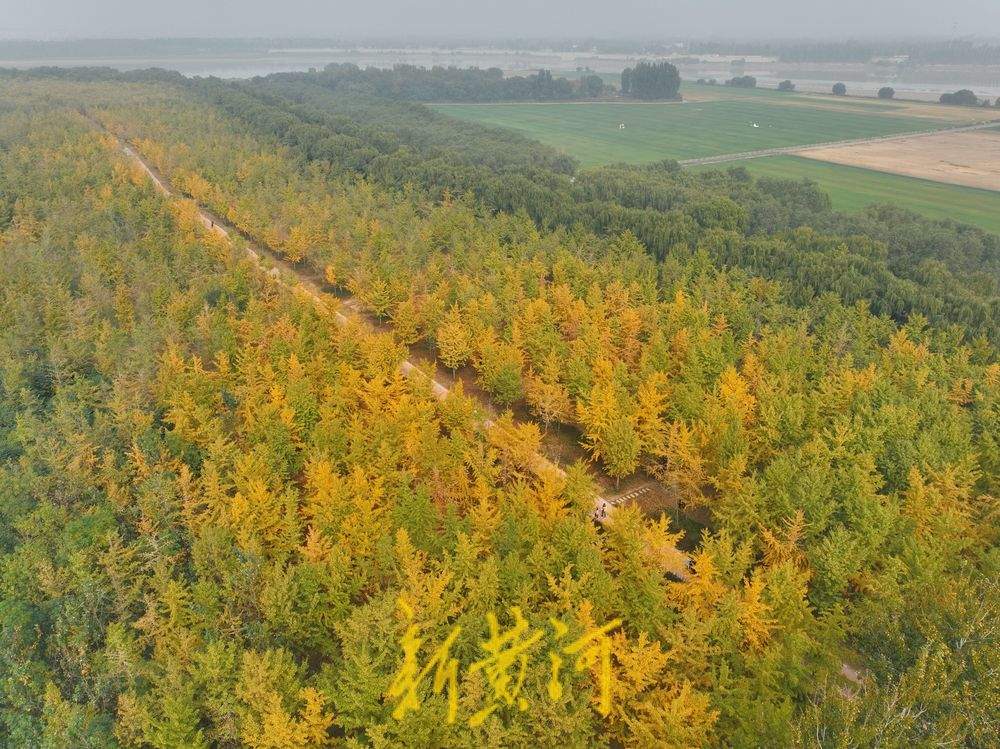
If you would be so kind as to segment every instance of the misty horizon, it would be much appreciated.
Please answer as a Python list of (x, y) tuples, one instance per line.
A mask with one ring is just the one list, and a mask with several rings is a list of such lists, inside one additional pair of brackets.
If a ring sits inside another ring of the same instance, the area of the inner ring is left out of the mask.
[(766, 36), (717, 34), (666, 36), (631, 33), (608, 35), (561, 35), (467, 34), (362, 34), (318, 36), (301, 33), (275, 34), (218, 34), (212, 35), (190, 34), (153, 35), (131, 34), (102, 35), (46, 34), (15, 36), (3, 36), (0, 28), (0, 42), (14, 43), (107, 42), (263, 42), (292, 42), (304, 47), (306, 43), (331, 44), (347, 47), (368, 45), (381, 46), (396, 44), (403, 46), (453, 46), (472, 45), (498, 48), (522, 43), (533, 45), (579, 45), (626, 42), (638, 45), (679, 45), (698, 42), (738, 44), (839, 43), (888, 44), (960, 42), (974, 44), (1000, 44), (1000, 35), (972, 34), (961, 35), (945, 34), (909, 34), (809, 36), (780, 35)]
[(71, 0), (37, 0), (32, 5), (4, 0), (0, 2), (0, 39), (15, 40), (214, 38), (221, 39), (386, 39), (441, 40), (463, 38), (468, 40), (507, 39), (709, 39), (760, 41), (798, 39), (824, 40), (975, 37), (982, 39), (1000, 36), (1000, 3), (987, 4), (980, 0), (956, 0), (947, 4), (890, 0), (875, 5), (865, 0), (845, 0), (835, 6), (789, 0), (762, 0), (751, 8), (731, 0), (683, 0), (669, 3), (652, 0), (624, 0), (618, 3), (556, 0), (541, 7), (526, 0), (463, 2), (459, 0), (429, 0), (416, 6), (403, 0), (381, 0), (364, 4), (345, 2), (324, 3), (317, 0), (289, 0), (283, 3), (178, 0), (172, 3), (97, 0), (80, 4)]

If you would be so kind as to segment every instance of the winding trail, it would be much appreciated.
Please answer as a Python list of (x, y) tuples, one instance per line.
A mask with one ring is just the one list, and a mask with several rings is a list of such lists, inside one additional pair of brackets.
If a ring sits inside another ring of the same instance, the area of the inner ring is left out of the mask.
[(818, 148), (843, 147), (932, 136), (950, 133), (966, 132), (1000, 127), (1000, 121), (994, 120), (974, 124), (882, 136), (856, 139), (811, 143), (811, 144), (763, 149), (682, 160), (677, 162), (682, 166), (691, 166), (715, 164), (761, 158), (779, 155), (792, 155)]

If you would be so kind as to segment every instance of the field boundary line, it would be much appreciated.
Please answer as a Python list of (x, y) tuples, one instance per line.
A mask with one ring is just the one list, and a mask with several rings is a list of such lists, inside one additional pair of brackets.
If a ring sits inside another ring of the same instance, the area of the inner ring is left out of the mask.
[(682, 166), (696, 166), (747, 160), (779, 155), (794, 155), (812, 149), (861, 145), (928, 137), (936, 135), (965, 132), (997, 128), (1000, 124), (996, 120), (959, 126), (865, 138), (820, 142), (802, 145), (769, 148), (682, 160), (676, 162)]

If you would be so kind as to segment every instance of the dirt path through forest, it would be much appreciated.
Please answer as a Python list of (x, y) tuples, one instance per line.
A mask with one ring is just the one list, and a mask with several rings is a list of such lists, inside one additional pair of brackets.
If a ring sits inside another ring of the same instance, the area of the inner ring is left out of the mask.
[[(374, 330), (388, 327), (368, 315), (357, 301), (351, 297), (329, 293), (323, 288), (326, 284), (307, 268), (289, 262), (244, 234), (230, 224), (195, 202), (198, 217), (204, 228), (231, 241), (235, 238), (241, 239), (245, 253), (261, 269), (281, 283), (305, 293), (324, 311), (332, 311), (336, 323), (343, 327), (357, 323)], [(592, 516), (597, 523), (604, 524), (618, 506), (663, 488), (655, 482), (647, 481), (637, 486), (632, 485), (621, 494), (594, 497)], [(156, 170), (131, 144), (112, 134), (118, 142), (122, 152), (148, 176), (159, 192), (168, 197), (190, 199), (174, 190), (167, 178)], [(454, 381), (444, 382), (428, 373), (410, 359), (404, 359), (398, 368), (406, 377), (427, 384), (435, 398), (442, 400), (450, 394)], [(566, 477), (564, 469), (541, 452), (532, 454), (526, 467), (539, 478)], [(678, 549), (676, 562), (670, 573), (683, 580), (689, 577), (690, 557)], [(481, 422), (486, 431), (496, 428), (495, 411), (489, 402), (480, 397), (477, 401), (486, 413)]]

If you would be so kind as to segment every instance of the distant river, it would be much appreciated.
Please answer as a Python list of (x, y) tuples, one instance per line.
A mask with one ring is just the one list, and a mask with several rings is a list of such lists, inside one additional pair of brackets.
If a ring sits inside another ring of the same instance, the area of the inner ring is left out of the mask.
[[(188, 76), (216, 76), (222, 78), (248, 78), (282, 72), (306, 71), (312, 68), (320, 69), (330, 63), (353, 63), (360, 66), (390, 67), (396, 64), (407, 64), (424, 66), (497, 67), (509, 72), (533, 72), (542, 67), (560, 71), (576, 70), (576, 55), (496, 49), (446, 49), (428, 48), (406, 49), (331, 49), (276, 49), (262, 55), (142, 57), (53, 57), (29, 59), (0, 60), (0, 67), (27, 68), (41, 66), (76, 67), (87, 66), (111, 67), (121, 70), (133, 70), (154, 67), (177, 71)], [(624, 67), (624, 58), (616, 65), (616, 73)]]
[[(0, 67), (28, 68), (45, 65), (62, 67), (103, 66), (129, 70), (157, 67), (177, 71), (188, 76), (214, 76), (222, 78), (248, 78), (276, 73), (322, 69), (326, 64), (349, 62), (361, 66), (390, 67), (398, 63), (424, 66), (497, 67), (509, 74), (524, 74), (547, 68), (558, 74), (576, 77), (581, 69), (589, 68), (613, 80), (625, 66), (635, 63), (630, 55), (580, 52), (525, 51), (510, 49), (469, 48), (449, 49), (429, 48), (378, 49), (300, 48), (270, 50), (266, 54), (188, 55), (157, 57), (53, 57), (30, 59), (0, 60)], [(1000, 68), (977, 68), (965, 71), (968, 78), (963, 82), (963, 73), (952, 67), (948, 72), (933, 71), (933, 81), (920, 81), (920, 72), (914, 70), (914, 80), (887, 71), (881, 75), (869, 69), (864, 72), (852, 65), (836, 66), (811, 65), (809, 70), (799, 69), (800, 77), (790, 70), (772, 70), (778, 64), (752, 61), (744, 72), (755, 74), (762, 86), (773, 87), (786, 76), (802, 91), (829, 92), (834, 82), (844, 80), (851, 94), (873, 96), (882, 85), (893, 85), (900, 98), (936, 100), (942, 92), (971, 87), (980, 97), (1000, 98)], [(715, 77), (722, 81), (732, 73), (728, 65), (689, 65), (680, 63), (683, 78)]]

